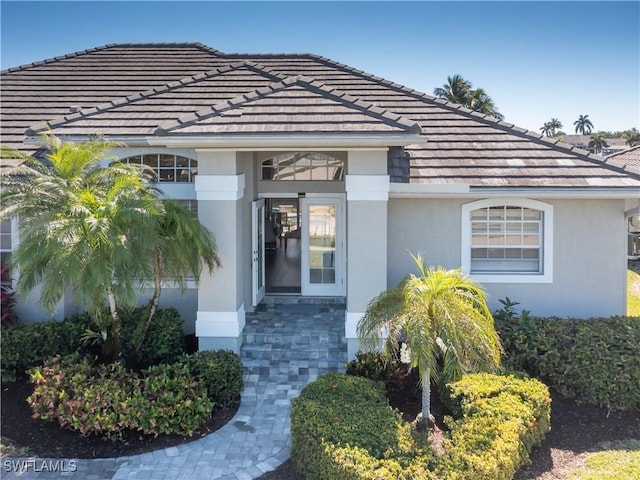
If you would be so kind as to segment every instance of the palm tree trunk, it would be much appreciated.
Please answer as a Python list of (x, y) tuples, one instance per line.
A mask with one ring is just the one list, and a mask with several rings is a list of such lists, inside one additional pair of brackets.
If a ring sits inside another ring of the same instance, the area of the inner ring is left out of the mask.
[(430, 373), (428, 368), (425, 368), (421, 378), (422, 388), (422, 421), (425, 426), (431, 426), (430, 413)]
[(135, 348), (138, 352), (144, 341), (149, 328), (157, 309), (161, 292), (163, 272), (162, 267), (162, 254), (160, 249), (158, 248), (153, 260), (154, 282), (154, 292), (149, 304), (149, 310), (146, 322), (143, 326), (139, 336), (139, 341)]
[(117, 309), (117, 303), (115, 295), (113, 291), (113, 288), (110, 284), (107, 288), (107, 294), (112, 321), (110, 345), (106, 352), (107, 360), (114, 362), (122, 360), (124, 357), (121, 347), (121, 338), (122, 322)]

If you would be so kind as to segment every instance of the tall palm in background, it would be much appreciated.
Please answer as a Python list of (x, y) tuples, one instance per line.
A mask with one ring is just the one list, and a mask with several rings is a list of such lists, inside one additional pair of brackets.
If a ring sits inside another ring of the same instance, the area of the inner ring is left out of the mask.
[(635, 146), (640, 145), (640, 133), (636, 128), (632, 128), (632, 129), (626, 132), (621, 136), (626, 139), (626, 143), (631, 147)]
[(441, 87), (435, 88), (433, 93), (436, 97), (445, 99), (451, 102), (460, 104), (465, 106), (468, 102), (470, 91), (472, 86), (471, 82), (467, 81), (460, 74), (455, 74), (455, 75), (447, 77), (447, 82)]
[(543, 134), (548, 137), (552, 137), (559, 133), (559, 131), (563, 126), (561, 122), (556, 118), (552, 118), (549, 122), (545, 122), (540, 129)]
[(491, 98), (483, 89), (479, 88), (474, 90), (470, 81), (466, 80), (459, 74), (447, 77), (447, 82), (441, 87), (435, 88), (433, 92), (434, 96), (445, 99), (451, 102), (456, 103), (478, 112), (493, 116), (501, 121), (504, 117), (499, 113), (495, 104)]
[(501, 345), (494, 326), (493, 318), (486, 304), (486, 295), (479, 285), (462, 274), (460, 270), (447, 270), (441, 267), (428, 267), (421, 256), (412, 256), (420, 275), (409, 274), (395, 289), (382, 293), (371, 301), (357, 328), (360, 341), (364, 348), (373, 349), (379, 348), (383, 332), (388, 335), (385, 345), (386, 354), (397, 353), (401, 343), (406, 343), (413, 366), (419, 369), (422, 388), (422, 417), (424, 422), (430, 422), (430, 378), (448, 381), (458, 379), (462, 374), (481, 370), (496, 371), (500, 365)]
[(597, 154), (601, 153), (603, 149), (609, 146), (603, 133), (597, 133), (591, 136), (588, 144), (588, 148), (590, 152)]
[(593, 124), (590, 120), (588, 115), (583, 115), (581, 114), (577, 120), (573, 124), (575, 128), (575, 132), (584, 135), (590, 134), (593, 128)]

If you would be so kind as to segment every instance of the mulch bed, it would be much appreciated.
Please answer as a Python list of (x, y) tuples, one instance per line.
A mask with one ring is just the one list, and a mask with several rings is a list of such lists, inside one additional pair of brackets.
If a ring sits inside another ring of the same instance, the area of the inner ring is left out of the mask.
[(239, 404), (233, 408), (217, 409), (209, 422), (201, 428), (191, 438), (178, 435), (166, 435), (155, 437), (148, 435), (142, 435), (136, 432), (128, 432), (120, 439), (111, 440), (95, 435), (82, 437), (77, 433), (58, 427), (57, 423), (33, 419), (26, 398), (33, 392), (33, 385), (21, 379), (13, 383), (3, 383), (1, 393), (1, 432), (3, 439), (9, 439), (15, 450), (20, 447), (27, 447), (30, 454), (45, 458), (106, 458), (133, 455), (181, 444), (208, 435), (223, 426), (234, 416)]
[[(53, 458), (86, 458), (113, 457), (138, 454), (187, 442), (214, 431), (228, 422), (234, 415), (235, 409), (218, 410), (210, 423), (203, 428), (193, 437), (172, 436), (148, 437), (132, 434), (125, 436), (126, 442), (112, 441), (95, 436), (84, 438), (70, 431), (59, 429), (56, 424), (32, 419), (30, 409), (25, 401), (32, 388), (25, 380), (10, 384), (2, 384), (1, 427), (3, 436), (13, 441), (16, 447), (28, 447), (31, 454)], [(608, 413), (606, 409), (585, 405), (578, 405), (574, 401), (561, 398), (558, 394), (552, 391), (552, 429), (541, 446), (532, 452), (532, 464), (517, 473), (515, 480), (543, 480), (561, 478), (567, 469), (574, 468), (581, 453), (593, 450), (601, 442), (640, 438), (640, 412)], [(406, 421), (412, 421), (420, 409), (420, 395), (409, 395), (405, 392), (390, 399), (392, 404), (402, 412)], [(262, 476), (259, 480), (303, 480), (289, 460), (276, 470)], [(444, 411), (436, 396), (432, 395), (433, 411), (436, 418), (436, 425), (443, 430), (441, 421)]]

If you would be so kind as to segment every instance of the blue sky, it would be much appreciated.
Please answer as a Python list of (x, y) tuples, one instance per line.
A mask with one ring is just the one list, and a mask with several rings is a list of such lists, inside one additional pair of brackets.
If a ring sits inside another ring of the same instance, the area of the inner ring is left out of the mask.
[(486, 90), (508, 121), (525, 128), (537, 130), (552, 117), (560, 118), (566, 133), (573, 133), (573, 123), (579, 114), (588, 114), (597, 130), (621, 130), (640, 126), (640, 2), (241, 2), (80, 2), (12, 2), (3, 0), (0, 4), (1, 32), (1, 63), (3, 69), (109, 43), (198, 41), (225, 52), (310, 52), (322, 55), (428, 93), (446, 81), (447, 76), (457, 73)]

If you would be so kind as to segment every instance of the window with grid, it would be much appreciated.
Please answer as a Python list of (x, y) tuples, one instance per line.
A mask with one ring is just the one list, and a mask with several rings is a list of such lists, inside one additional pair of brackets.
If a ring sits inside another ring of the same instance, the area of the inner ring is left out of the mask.
[(343, 180), (344, 172), (344, 161), (327, 154), (322, 153), (304, 152), (292, 152), (274, 156), (262, 162), (261, 180), (270, 180), (307, 181), (338, 181)]
[(161, 182), (184, 183), (193, 183), (197, 174), (197, 160), (180, 155), (157, 153), (151, 154), (136, 155), (120, 160), (123, 162), (131, 164), (145, 165), (152, 168), (155, 173), (157, 181)]
[(468, 274), (481, 283), (553, 283), (554, 208), (552, 204), (526, 198), (494, 198), (474, 201), (461, 206), (461, 266), (464, 273)]
[(545, 213), (539, 210), (517, 206), (491, 206), (470, 211), (471, 231), (471, 254), (470, 273), (477, 273), (543, 273), (543, 232), (542, 227)]

